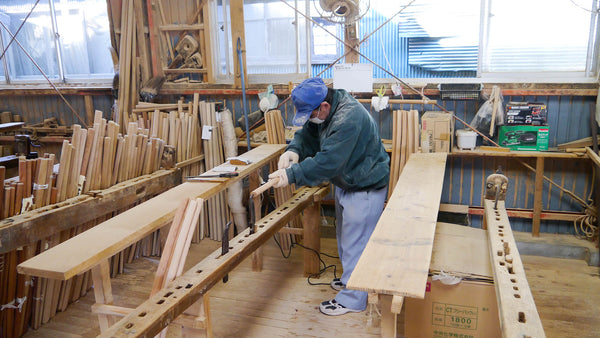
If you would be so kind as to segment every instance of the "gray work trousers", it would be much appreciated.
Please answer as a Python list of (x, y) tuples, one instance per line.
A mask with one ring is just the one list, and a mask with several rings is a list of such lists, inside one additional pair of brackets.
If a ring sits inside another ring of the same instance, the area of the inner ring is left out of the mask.
[[(339, 187), (335, 187), (336, 223), (336, 233), (338, 249), (338, 253), (343, 267), (343, 272), (341, 280), (345, 286), (358, 261), (382, 213), (387, 192), (387, 187), (376, 190), (352, 192), (345, 191)], [(368, 295), (367, 292), (347, 289), (343, 289), (336, 295), (335, 300), (342, 305), (348, 308), (356, 310), (362, 310), (366, 309)]]

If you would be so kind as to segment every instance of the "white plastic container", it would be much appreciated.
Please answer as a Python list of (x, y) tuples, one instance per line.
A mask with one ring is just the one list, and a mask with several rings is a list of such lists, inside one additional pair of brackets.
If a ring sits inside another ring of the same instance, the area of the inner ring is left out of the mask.
[(474, 150), (476, 147), (477, 133), (471, 130), (465, 129), (456, 130), (457, 143), (457, 147), (462, 150), (467, 149)]

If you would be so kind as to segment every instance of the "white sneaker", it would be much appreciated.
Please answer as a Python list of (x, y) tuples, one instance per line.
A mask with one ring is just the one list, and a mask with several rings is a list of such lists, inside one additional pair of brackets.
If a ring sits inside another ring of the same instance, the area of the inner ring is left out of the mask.
[(341, 290), (345, 289), (345, 285), (342, 283), (340, 278), (334, 278), (331, 283), (330, 285), (331, 287), (332, 288), (337, 291), (341, 291)]
[(336, 316), (345, 314), (349, 312), (361, 312), (361, 310), (356, 310), (348, 308), (340, 304), (334, 299), (331, 300), (322, 302), (319, 308), (321, 313), (332, 316)]

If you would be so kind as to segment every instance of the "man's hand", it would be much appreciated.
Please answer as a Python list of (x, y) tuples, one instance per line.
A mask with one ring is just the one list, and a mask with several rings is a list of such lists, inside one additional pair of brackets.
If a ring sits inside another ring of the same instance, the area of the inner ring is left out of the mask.
[(287, 174), (285, 169), (279, 169), (268, 176), (269, 179), (278, 179), (278, 182), (274, 184), (273, 188), (281, 188), (285, 187), (289, 185)]
[(280, 157), (278, 163), (278, 169), (286, 169), (292, 166), (294, 163), (298, 163), (299, 159), (299, 155), (296, 153), (292, 151), (285, 151)]

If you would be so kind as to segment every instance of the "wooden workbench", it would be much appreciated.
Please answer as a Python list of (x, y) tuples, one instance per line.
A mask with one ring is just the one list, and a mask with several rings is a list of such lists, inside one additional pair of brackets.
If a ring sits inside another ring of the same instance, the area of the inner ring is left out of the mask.
[[(286, 145), (264, 145), (241, 155), (252, 163), (238, 166), (239, 176), (229, 178), (218, 183), (210, 182), (187, 182), (173, 188), (90, 229), (20, 264), (17, 268), (18, 273), (33, 276), (61, 280), (66, 280), (92, 269), (95, 296), (98, 304), (112, 304), (113, 298), (110, 285), (109, 260), (112, 256), (172, 221), (177, 208), (183, 200), (190, 198), (198, 198), (207, 199), (248, 175), (254, 174), (261, 168), (280, 155)], [(112, 320), (104, 314), (99, 314), (100, 327), (105, 329), (112, 324)]]
[(347, 284), (348, 288), (380, 295), (382, 307), (382, 337), (395, 337), (396, 329), (396, 316), (400, 311), (404, 297), (424, 298), (428, 274), (445, 169), (446, 153), (417, 153), (411, 155), (382, 214), (370, 239)]

